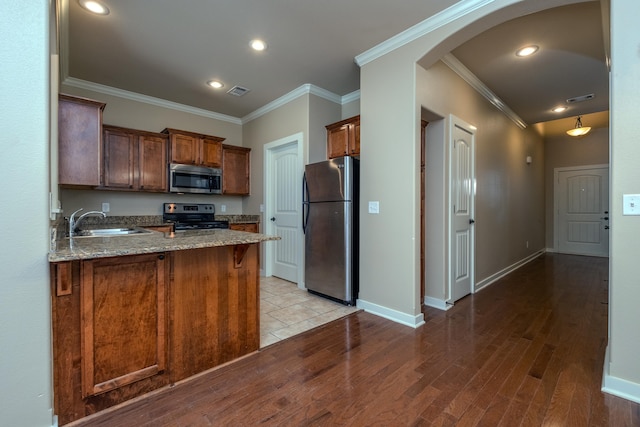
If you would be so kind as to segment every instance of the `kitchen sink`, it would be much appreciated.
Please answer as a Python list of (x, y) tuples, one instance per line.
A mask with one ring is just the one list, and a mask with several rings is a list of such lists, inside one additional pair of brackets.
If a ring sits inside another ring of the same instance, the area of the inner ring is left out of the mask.
[(74, 237), (103, 237), (120, 236), (133, 235), (148, 234), (153, 232), (153, 231), (141, 228), (111, 228), (107, 229), (101, 229), (81, 230), (75, 233)]

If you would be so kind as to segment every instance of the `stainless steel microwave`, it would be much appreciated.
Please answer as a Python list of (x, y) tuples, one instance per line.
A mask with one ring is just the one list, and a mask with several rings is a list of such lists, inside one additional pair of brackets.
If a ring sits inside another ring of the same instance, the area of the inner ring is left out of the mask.
[(221, 194), (222, 194), (222, 169), (189, 165), (177, 164), (170, 164), (169, 169), (169, 191), (175, 193)]

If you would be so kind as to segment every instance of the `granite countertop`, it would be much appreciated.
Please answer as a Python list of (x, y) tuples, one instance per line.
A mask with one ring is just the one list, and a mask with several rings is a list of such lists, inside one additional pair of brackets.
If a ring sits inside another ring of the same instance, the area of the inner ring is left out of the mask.
[(155, 231), (143, 234), (105, 237), (86, 237), (64, 238), (53, 241), (48, 257), (49, 262), (57, 262), (108, 257), (151, 253), (211, 247), (258, 243), (273, 240), (279, 240), (278, 236), (223, 229), (213, 230), (190, 230), (164, 233)]

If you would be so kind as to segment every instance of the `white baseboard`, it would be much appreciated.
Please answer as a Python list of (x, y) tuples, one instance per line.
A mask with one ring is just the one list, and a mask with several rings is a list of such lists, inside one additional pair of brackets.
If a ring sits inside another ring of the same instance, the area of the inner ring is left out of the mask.
[(357, 299), (356, 306), (370, 313), (393, 321), (413, 328), (417, 328), (425, 323), (423, 314), (415, 315), (411, 315), (404, 313), (360, 299)]
[(444, 300), (439, 299), (431, 297), (425, 296), (424, 303), (427, 306), (446, 311), (453, 307), (453, 305), (448, 303)]
[(609, 363), (609, 347), (607, 346), (605, 353), (605, 359), (603, 371), (603, 377), (601, 391), (633, 402), (640, 403), (640, 384), (635, 383), (609, 375), (608, 371)]
[(482, 280), (475, 285), (475, 292), (479, 291), (500, 279), (501, 278), (514, 271), (545, 253), (546, 249), (541, 249), (533, 254), (513, 264)]

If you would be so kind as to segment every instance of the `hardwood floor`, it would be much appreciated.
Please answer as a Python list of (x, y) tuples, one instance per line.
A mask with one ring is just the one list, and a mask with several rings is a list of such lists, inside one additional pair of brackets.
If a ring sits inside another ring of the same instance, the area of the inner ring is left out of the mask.
[(242, 359), (113, 410), (108, 410), (72, 424), (78, 426), (232, 426), (271, 425), (304, 426), (312, 425), (387, 426), (640, 426), (640, 405), (600, 392), (604, 354), (607, 340), (607, 259), (561, 255), (544, 255), (482, 291), (460, 301), (447, 312), (426, 308), (426, 325), (415, 330), (364, 312), (358, 312), (305, 333), (274, 344)]

